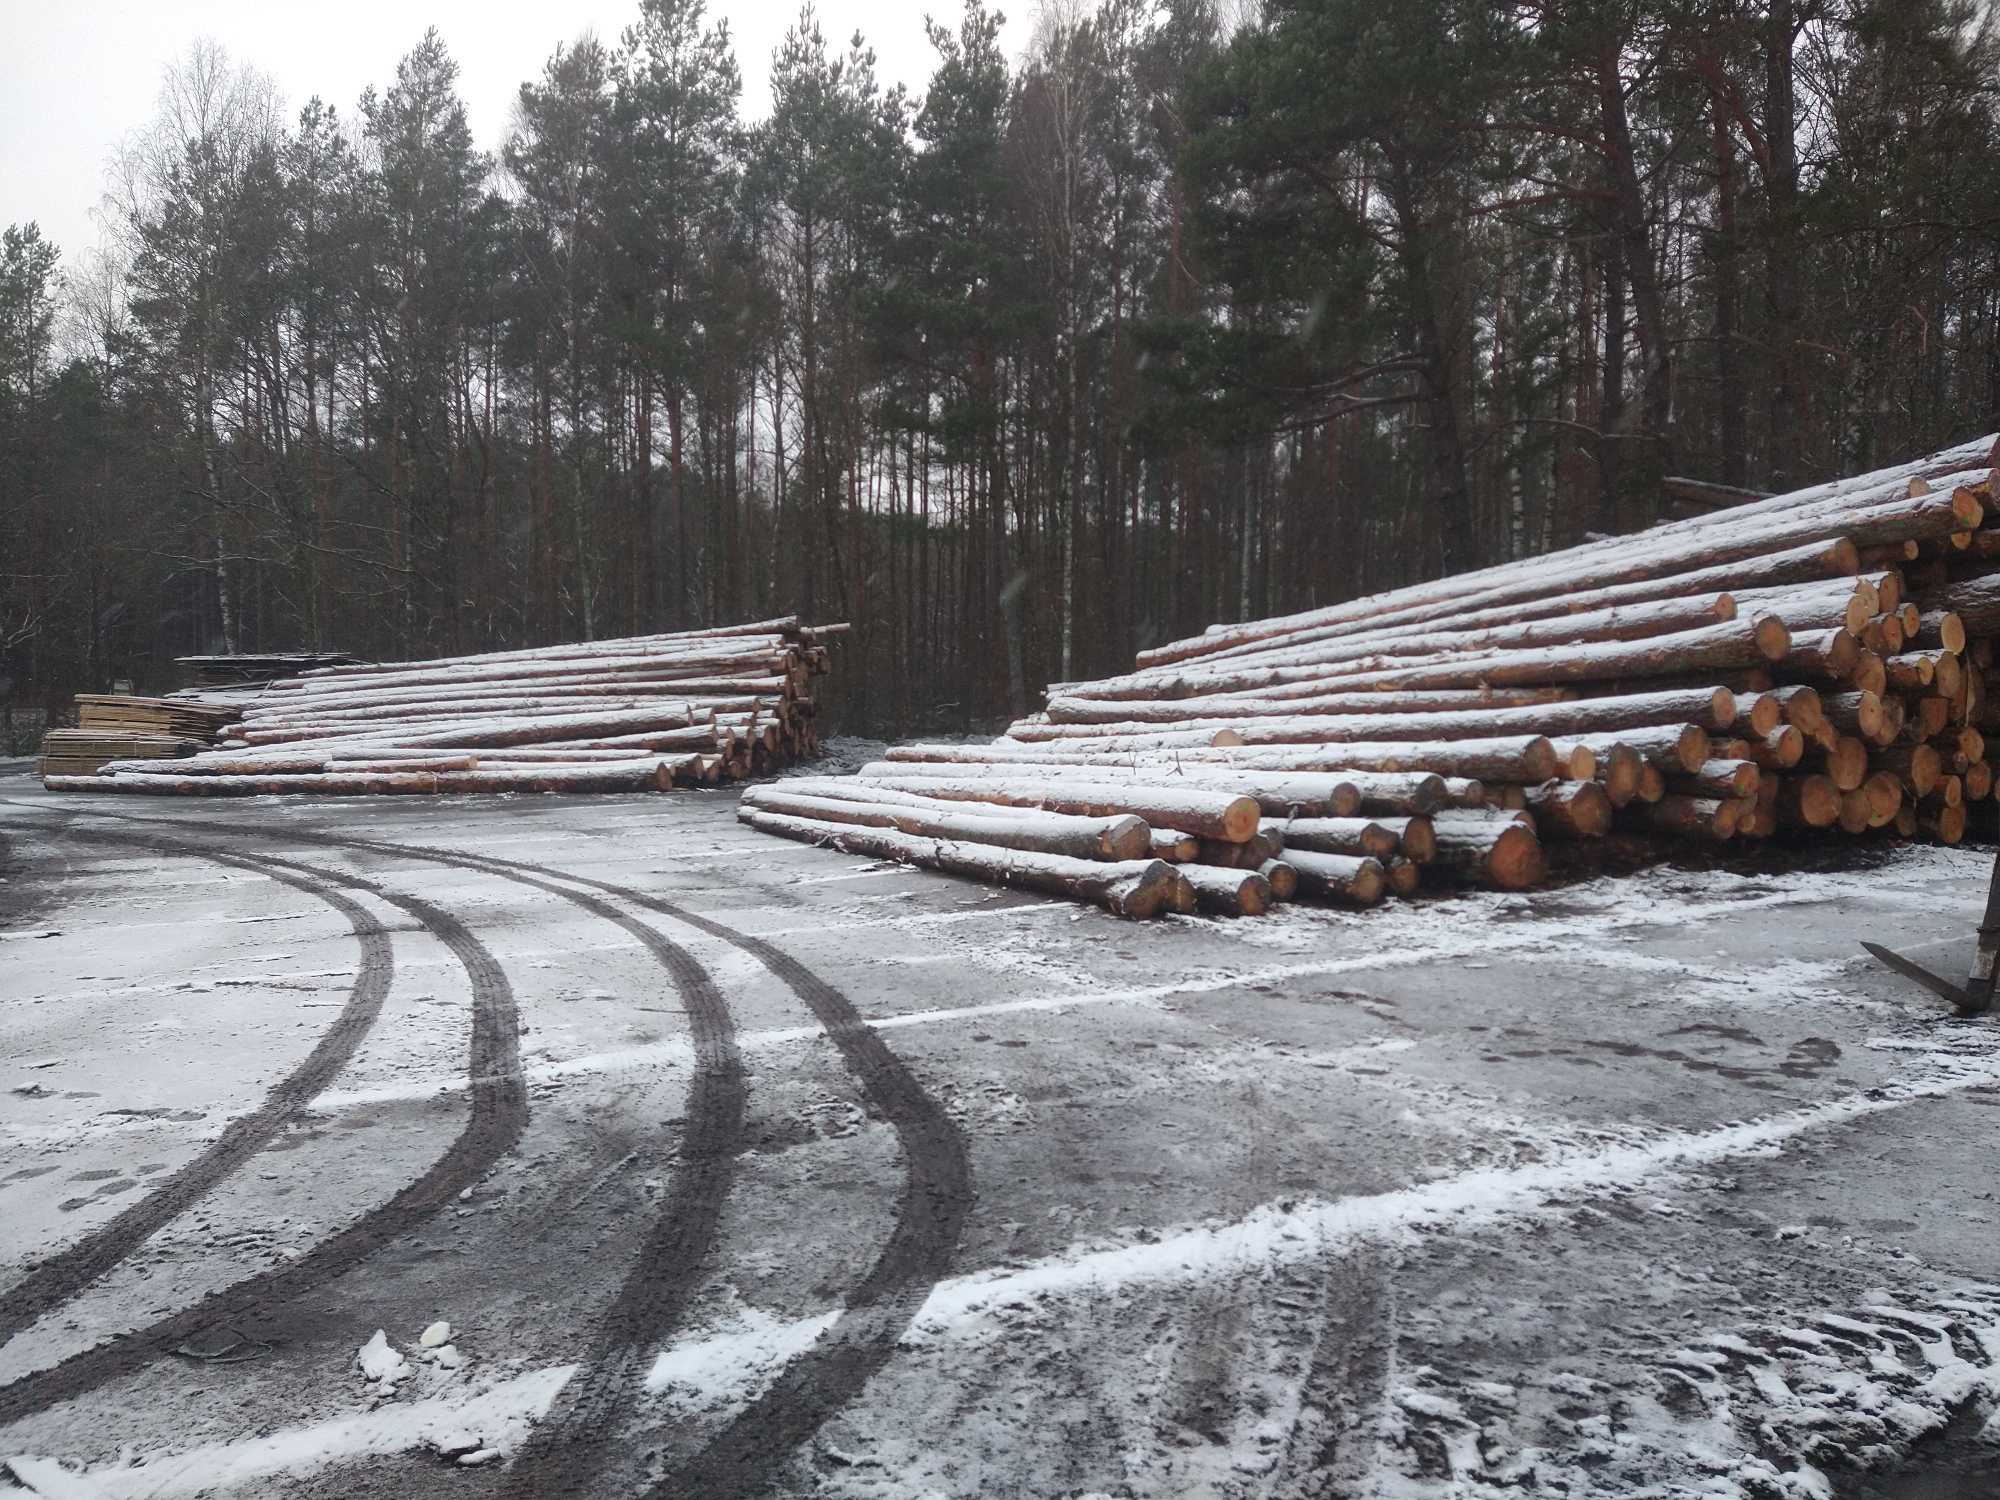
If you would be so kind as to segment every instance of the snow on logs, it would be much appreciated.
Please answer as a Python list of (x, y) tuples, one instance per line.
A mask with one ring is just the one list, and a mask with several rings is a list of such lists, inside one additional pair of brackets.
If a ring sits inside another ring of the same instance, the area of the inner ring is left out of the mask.
[[(1182, 879), (1172, 897), (1130, 899), (1101, 872), (1067, 893), (1130, 915), (1187, 911), (1245, 915), (1291, 899), (1357, 908), (1455, 883), (1517, 890), (1543, 878), (1545, 843), (1561, 843), (1571, 864), (1619, 831), (1664, 854), (1689, 844), (1825, 832), (1958, 839), (1990, 803), (1996, 779), (1984, 746), (2000, 720), (1986, 677), (2000, 633), (2000, 527), (1992, 528), (1995, 442), (1988, 438), (1912, 463), (1484, 570), (1287, 616), (1224, 626), (1140, 653), (1129, 673), (1050, 686), (1046, 706), (988, 745), (900, 745), (834, 792), (799, 786), (747, 796), (742, 815), (755, 826), (824, 841), (846, 827), (923, 842), (914, 862), (979, 875), (968, 849), (978, 842), (1012, 860), (1072, 858), (1103, 871), (1149, 854)], [(1038, 889), (1061, 890), (1077, 875), (1041, 870)], [(1023, 865), (983, 877), (1024, 883)]]
[[(734, 627), (400, 663), (353, 663), (324, 667), (235, 694), (211, 747), (166, 762), (127, 758), (96, 765), (90, 775), (49, 775), (50, 790), (217, 796), (304, 793), (339, 796), (486, 792), (628, 792), (707, 784), (770, 770), (819, 751), (811, 683), (831, 665), (827, 642), (845, 626), (807, 627), (790, 617)], [(200, 699), (169, 700), (207, 711)]]

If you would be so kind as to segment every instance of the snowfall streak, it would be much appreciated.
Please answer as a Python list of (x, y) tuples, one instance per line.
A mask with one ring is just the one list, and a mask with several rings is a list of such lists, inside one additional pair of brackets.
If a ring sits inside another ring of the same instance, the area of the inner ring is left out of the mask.
[[(1149, 1242), (1079, 1249), (1019, 1266), (950, 1278), (933, 1286), (905, 1337), (909, 1346), (947, 1340), (975, 1345), (1008, 1332), (984, 1320), (988, 1309), (1025, 1298), (1056, 1298), (1120, 1290), (1171, 1290), (1232, 1272), (1323, 1259), (1419, 1230), (1468, 1232), (1543, 1213), (1561, 1217), (1571, 1207), (1546, 1208), (1547, 1199), (1604, 1196), (1678, 1169), (1708, 1166), (1781, 1147), (1790, 1140), (2000, 1080), (2000, 1063), (1938, 1065), (1896, 1088), (1858, 1093), (1817, 1106), (1700, 1132), (1665, 1132), (1645, 1141), (1592, 1148), (1552, 1147), (1542, 1161), (1520, 1167), (1476, 1170), (1410, 1188), (1356, 1198), (1265, 1207), (1229, 1224), (1188, 1227)], [(476, 1421), (495, 1445), (512, 1441), (547, 1408), (578, 1367), (565, 1365), (528, 1372), (459, 1402), (441, 1399), (334, 1420), (242, 1442), (149, 1458), (144, 1467), (49, 1475), (50, 1500), (168, 1500), (418, 1446), (430, 1433)], [(645, 1387), (659, 1397), (729, 1366), (769, 1366), (823, 1336), (827, 1314), (719, 1334), (669, 1347), (654, 1360)], [(49, 1470), (31, 1465), (22, 1478)]]

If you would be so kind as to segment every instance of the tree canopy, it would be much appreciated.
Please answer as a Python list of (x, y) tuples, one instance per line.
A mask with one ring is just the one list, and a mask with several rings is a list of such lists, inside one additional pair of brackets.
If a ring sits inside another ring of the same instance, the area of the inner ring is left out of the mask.
[(703, 625), (791, 610), (854, 622), (837, 713), (878, 732), (978, 726), (1030, 706), (1039, 685), (1118, 669), (1138, 647), (1221, 620), (1288, 611), (1659, 520), (1669, 475), (1765, 492), (1919, 453), (2000, 425), (2000, 157), (1992, 12), (1968, 0), (1170, 0), (1048, 0), (1011, 29), (981, 0), (926, 23), (935, 68), (910, 91), (882, 80), (865, 37), (829, 37), (808, 6), (772, 57), (770, 112), (748, 119), (730, 29), (698, 0), (639, 0), (621, 36), (554, 45), (493, 155), (473, 140), (447, 38), (428, 32), (350, 112), (316, 97), (288, 115), (261, 74), (205, 43), (168, 72), (155, 121), (122, 153), (107, 185), (110, 238), (60, 254), (30, 221), (0, 238), (0, 678), (49, 703), (121, 676), (161, 686), (177, 653), (310, 647), (396, 657)]

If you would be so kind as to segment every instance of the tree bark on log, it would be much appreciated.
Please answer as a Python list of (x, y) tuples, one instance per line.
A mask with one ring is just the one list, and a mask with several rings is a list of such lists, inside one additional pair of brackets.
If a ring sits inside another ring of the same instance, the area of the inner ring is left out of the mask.
[(1780, 780), (1777, 804), (1778, 820), (1782, 826), (1813, 829), (1828, 829), (1837, 821), (1840, 809), (1841, 791), (1828, 776), (1816, 774), (1788, 776)]
[(1669, 794), (1679, 793), (1698, 798), (1729, 800), (1756, 796), (1761, 778), (1761, 770), (1755, 762), (1747, 759), (1712, 759), (1691, 773), (1668, 776)]
[(1930, 794), (1938, 785), (1944, 773), (1943, 758), (1935, 748), (1926, 744), (1890, 746), (1877, 752), (1875, 762), (1881, 769), (1896, 775), (1916, 798)]
[(1333, 666), (1376, 656), (1452, 654), (1638, 639), (1694, 629), (1737, 618), (1737, 602), (1726, 590), (1530, 620), (1515, 617), (1476, 629), (1462, 628), (1454, 621), (1305, 638), (1218, 653), (1207, 660), (1232, 669), (1303, 666)]
[[(1380, 711), (1365, 714), (1321, 713), (1311, 700), (1275, 704), (1270, 700), (1203, 699), (1111, 704), (1079, 699), (1051, 699), (1047, 723), (1017, 724), (1007, 738), (1024, 743), (1090, 742), (1111, 736), (1134, 741), (1136, 749), (1155, 733), (1230, 728), (1245, 736), (1247, 742), (1286, 743), (1285, 734), (1315, 736), (1314, 742), (1403, 739), (1459, 739), (1604, 730), (1664, 723), (1695, 722), (1712, 729), (1726, 729), (1738, 713), (1737, 698), (1727, 687), (1713, 687), (1580, 698), (1555, 704), (1451, 711), (1396, 711), (1404, 693), (1374, 693)], [(1122, 721), (1101, 716), (1120, 707), (1147, 710)]]
[(1602, 837), (1611, 830), (1614, 808), (1606, 789), (1594, 782), (1552, 781), (1526, 790), (1528, 809), (1534, 814), (1538, 830), (1545, 835), (1584, 838)]
[(1159, 915), (1173, 898), (1177, 867), (1160, 860), (1103, 863), (953, 841), (916, 838), (898, 832), (789, 817), (739, 805), (738, 818), (759, 831), (1010, 886), (1043, 891), (1096, 905), (1121, 918), (1142, 919)]
[(1749, 758), (1755, 761), (1765, 771), (1788, 770), (1798, 765), (1805, 754), (1806, 738), (1795, 725), (1781, 724), (1759, 739), (1750, 742)]
[(1824, 722), (1823, 709), (1819, 693), (1813, 686), (1800, 684), (1777, 687), (1771, 693), (1780, 703), (1785, 722), (1799, 728), (1804, 735), (1811, 736)]
[(1164, 826), (1179, 828), (1201, 837), (1244, 843), (1256, 833), (1261, 816), (1260, 804), (1250, 796), (1143, 784), (1093, 783), (1006, 777), (982, 777), (975, 780), (904, 774), (910, 768), (892, 763), (879, 763), (863, 771), (863, 781), (943, 799), (1035, 808), (1084, 817), (1129, 815)]
[(1726, 841), (1733, 836), (1741, 815), (1734, 801), (1670, 793), (1656, 802), (1636, 804), (1625, 815), (1656, 832), (1679, 837)]
[(1257, 872), (1263, 876), (1269, 886), (1273, 900), (1277, 902), (1287, 902), (1295, 899), (1299, 890), (1299, 878), (1295, 867), (1283, 859), (1272, 859), (1260, 866)]
[(1650, 726), (1585, 737), (1579, 743), (1599, 754), (1607, 753), (1613, 745), (1623, 745), (1640, 755), (1647, 764), (1670, 773), (1692, 773), (1711, 757), (1712, 739), (1699, 725), (1685, 724)]
[(1211, 752), (1209, 758), (1180, 757), (1153, 759), (1138, 756), (1121, 761), (1074, 756), (1062, 759), (1008, 755), (992, 761), (978, 758), (987, 747), (938, 747), (953, 752), (950, 759), (904, 758), (910, 750), (927, 752), (934, 747), (893, 747), (889, 760), (863, 765), (860, 774), (875, 780), (915, 774), (975, 782), (993, 776), (1072, 782), (1144, 783), (1254, 796), (1263, 811), (1274, 816), (1290, 815), (1347, 817), (1361, 810), (1364, 784), (1435, 806), (1443, 785), (1437, 776), (1387, 776), (1374, 773), (1317, 773), (1234, 765), (1224, 752)]
[(1263, 831), (1276, 833), (1287, 853), (1305, 851), (1385, 859), (1399, 851), (1398, 834), (1384, 823), (1364, 818), (1336, 819), (1299, 818), (1282, 820), (1265, 820)]
[(1545, 871), (1540, 843), (1532, 829), (1510, 819), (1480, 828), (1459, 824), (1437, 828), (1437, 852), (1429, 867), (1458, 880), (1506, 890), (1522, 890), (1536, 883)]
[(828, 822), (849, 822), (893, 829), (912, 836), (942, 838), (1059, 855), (1071, 858), (1122, 862), (1152, 857), (1151, 827), (1139, 817), (1074, 818), (1059, 814), (1013, 809), (984, 815), (952, 804), (927, 809), (888, 801), (858, 801), (806, 794), (783, 787), (758, 787), (745, 793), (742, 801), (758, 810)]
[(1196, 863), (1174, 867), (1193, 889), (1198, 909), (1211, 915), (1242, 917), (1262, 915), (1273, 904), (1273, 894), (1271, 884), (1256, 870), (1231, 869)]
[(1318, 900), (1356, 907), (1370, 907), (1379, 904), (1388, 885), (1384, 864), (1372, 857), (1358, 857), (1308, 851), (1288, 852), (1286, 860), (1296, 872), (1301, 893)]
[[(1964, 620), (1950, 608), (1931, 607), (1920, 612), (1918, 629), (1910, 635), (1907, 644), (1924, 650), (1943, 649), (1961, 657), (1966, 653), (1968, 633)], [(1981, 631), (1982, 636), (1990, 633)]]

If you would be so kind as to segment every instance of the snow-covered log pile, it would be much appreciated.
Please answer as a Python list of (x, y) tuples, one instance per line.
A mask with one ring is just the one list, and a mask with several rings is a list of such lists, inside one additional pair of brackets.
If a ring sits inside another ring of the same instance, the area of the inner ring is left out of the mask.
[(416, 662), (330, 666), (256, 687), (204, 695), (200, 701), (227, 700), (233, 723), (211, 749), (168, 762), (131, 759), (110, 761), (94, 775), (45, 777), (50, 790), (209, 795), (661, 790), (749, 776), (819, 753), (811, 681), (829, 668), (828, 640), (846, 626), (808, 627), (791, 617), (739, 626)]
[(1542, 877), (1544, 844), (1631, 834), (1640, 849), (1827, 829), (1959, 841), (1969, 804), (1993, 794), (1983, 731), (2000, 726), (1984, 682), (2000, 627), (2000, 528), (1992, 527), (1996, 446), (1990, 437), (1912, 464), (1293, 616), (1227, 625), (1140, 654), (1130, 674), (1051, 687), (1046, 707), (989, 745), (908, 744), (853, 777), (749, 792), (738, 815), (768, 832), (1078, 897), (1130, 917), (1192, 908), (1248, 914), (1291, 896), (1362, 906), (1430, 884), (1530, 885)]

